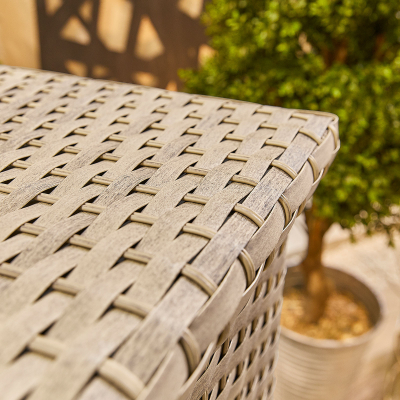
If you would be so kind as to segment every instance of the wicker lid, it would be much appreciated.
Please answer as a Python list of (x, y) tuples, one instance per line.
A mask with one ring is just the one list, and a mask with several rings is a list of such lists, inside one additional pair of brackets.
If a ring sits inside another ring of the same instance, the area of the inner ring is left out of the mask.
[[(216, 341), (251, 286), (261, 265), (283, 242), (295, 218), (315, 189), (338, 149), (337, 118), (330, 114), (293, 110), (179, 93), (127, 84), (120, 84), (51, 73), (0, 66), (0, 385), (4, 399), (21, 399), (30, 393), (30, 399), (172, 399), (192, 374), (192, 380), (201, 373), (201, 357), (208, 346)], [(105, 396), (104, 382), (119, 389)]]

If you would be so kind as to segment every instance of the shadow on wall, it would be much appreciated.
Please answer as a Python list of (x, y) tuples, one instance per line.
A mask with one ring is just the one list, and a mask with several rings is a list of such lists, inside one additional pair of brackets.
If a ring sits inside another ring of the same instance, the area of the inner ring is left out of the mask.
[(0, 58), (5, 64), (33, 67), (91, 77), (143, 84), (176, 90), (181, 87), (177, 72), (181, 68), (193, 68), (206, 59), (212, 52), (199, 19), (204, 7), (204, 0), (17, 0), (1, 0), (4, 4), (0, 12), (0, 25), (4, 27), (0, 33)]
[(177, 70), (180, 68), (195, 67), (205, 48), (206, 38), (198, 20), (203, 8), (203, 0), (76, 0), (65, 2), (58, 0), (37, 0), (41, 54), (41, 59), (43, 68), (99, 78), (112, 79), (174, 89), (178, 86)]

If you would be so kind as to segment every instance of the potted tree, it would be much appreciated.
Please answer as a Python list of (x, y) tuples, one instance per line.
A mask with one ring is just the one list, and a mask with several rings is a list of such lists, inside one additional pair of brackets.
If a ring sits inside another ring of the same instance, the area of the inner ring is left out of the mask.
[[(203, 16), (215, 53), (199, 70), (182, 71), (181, 76), (185, 82), (187, 90), (191, 92), (293, 108), (302, 108), (332, 112), (339, 116), (341, 132), (341, 150), (314, 197), (312, 208), (305, 212), (310, 239), (308, 255), (301, 266), (302, 276), (297, 271), (288, 274), (292, 285), (304, 285), (306, 296), (304, 317), (311, 323), (317, 323), (323, 313), (331, 292), (328, 276), (343, 290), (349, 290), (367, 309), (372, 327), (378, 323), (381, 309), (374, 293), (354, 278), (323, 268), (321, 260), (324, 234), (335, 221), (345, 228), (352, 229), (356, 223), (363, 224), (367, 232), (386, 231), (390, 241), (398, 219), (395, 214), (400, 201), (400, 3), (395, 0), (359, 0), (355, 1), (331, 0), (212, 0)], [(309, 354), (316, 347), (318, 351), (306, 361), (313, 375), (317, 369), (325, 369), (316, 363), (314, 370), (310, 362), (322, 354), (328, 364), (333, 362), (328, 353), (338, 354), (343, 348), (341, 362), (349, 366), (357, 356), (348, 356), (348, 348), (362, 348), (374, 330), (348, 341), (317, 340), (283, 329), (283, 338)], [(306, 399), (340, 399), (344, 392), (334, 392), (330, 381), (316, 394), (309, 393), (304, 395)], [(285, 373), (292, 374), (287, 385), (298, 379), (300, 389), (308, 379), (297, 362), (295, 371), (289, 366)], [(335, 370), (325, 370), (322, 381), (330, 379)], [(296, 391), (296, 398), (304, 398)], [(295, 349), (291, 348), (289, 352), (292, 356)]]

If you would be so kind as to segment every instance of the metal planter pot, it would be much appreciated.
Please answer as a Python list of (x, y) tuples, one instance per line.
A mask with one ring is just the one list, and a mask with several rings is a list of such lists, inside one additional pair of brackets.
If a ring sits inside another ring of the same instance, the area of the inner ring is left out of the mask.
[[(370, 315), (373, 328), (363, 335), (342, 342), (333, 340), (323, 340), (311, 338), (282, 327), (279, 348), (279, 355), (276, 374), (277, 378), (277, 384), (275, 394), (275, 400), (347, 400), (350, 386), (354, 381), (360, 368), (362, 357), (368, 345), (372, 340), (383, 317), (383, 305), (376, 293), (358, 279), (342, 271), (331, 268), (326, 268), (326, 275), (335, 282), (337, 288), (352, 293), (355, 299), (364, 304)], [(286, 276), (285, 291), (289, 290), (294, 287), (301, 287), (303, 280), (302, 274), (299, 267), (290, 267)]]

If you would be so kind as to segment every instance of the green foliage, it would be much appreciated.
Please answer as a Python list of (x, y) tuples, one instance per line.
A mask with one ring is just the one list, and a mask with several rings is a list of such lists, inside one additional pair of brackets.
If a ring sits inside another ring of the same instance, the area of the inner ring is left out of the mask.
[(387, 224), (391, 206), (400, 204), (400, 3), (396, 0), (213, 0), (208, 6), (203, 20), (207, 27), (215, 53), (199, 71), (181, 71), (187, 90), (191, 92), (293, 108), (327, 111), (337, 114), (340, 120), (341, 149), (327, 176), (323, 180), (315, 196), (319, 216), (341, 223), (345, 227), (350, 227), (360, 220), (372, 229)]

